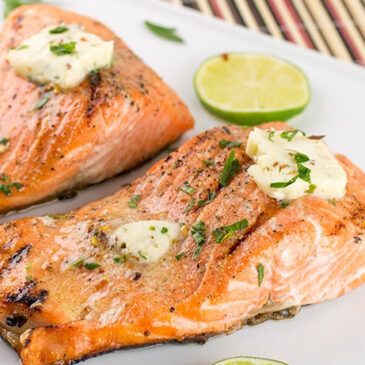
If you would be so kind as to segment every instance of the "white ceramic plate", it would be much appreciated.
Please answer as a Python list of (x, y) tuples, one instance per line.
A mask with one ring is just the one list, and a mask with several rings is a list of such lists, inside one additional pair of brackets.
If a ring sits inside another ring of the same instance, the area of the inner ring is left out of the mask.
[[(59, 0), (50, 2), (70, 10), (94, 17), (113, 29), (143, 60), (161, 75), (180, 95), (188, 105), (196, 120), (196, 129), (187, 133), (174, 145), (179, 145), (201, 131), (222, 124), (219, 120), (207, 113), (198, 102), (193, 89), (192, 78), (197, 67), (207, 57), (228, 51), (265, 52), (285, 58), (299, 65), (309, 77), (312, 89), (312, 101), (304, 113), (290, 122), (294, 126), (314, 134), (324, 134), (333, 151), (344, 153), (365, 170), (365, 69), (336, 60), (260, 34), (201, 15), (191, 10), (176, 8), (159, 0)], [(115, 365), (119, 364), (142, 365), (208, 365), (220, 359), (238, 355), (253, 355), (279, 359), (293, 365), (337, 365), (365, 363), (364, 329), (365, 325), (365, 286), (337, 300), (306, 307), (295, 319), (277, 322), (269, 322), (253, 327), (247, 327), (229, 336), (221, 335), (211, 339), (203, 346), (193, 344), (189, 345), (171, 344), (133, 350), (120, 351), (87, 361), (85, 365)], [(68, 211), (118, 190), (123, 183), (132, 181), (143, 174), (152, 161), (128, 174), (125, 174), (85, 190), (72, 200), (64, 202), (53, 202), (1, 218), (1, 222), (26, 216)], [(146, 30), (142, 23), (145, 19), (158, 23), (177, 27), (186, 44), (177, 44), (160, 39)], [(12, 349), (4, 343), (0, 343), (0, 365), (18, 365), (18, 359)]]

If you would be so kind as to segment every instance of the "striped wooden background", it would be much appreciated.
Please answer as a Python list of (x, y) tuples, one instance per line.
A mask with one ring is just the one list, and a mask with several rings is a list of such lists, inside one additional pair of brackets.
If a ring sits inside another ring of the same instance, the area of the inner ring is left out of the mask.
[(308, 48), (317, 50), (323, 53), (337, 57), (345, 61), (354, 62), (365, 66), (365, 0), (166, 0), (178, 5), (182, 5), (196, 9), (208, 14), (217, 16), (229, 22), (241, 24), (251, 29), (269, 34), (277, 38), (287, 40)]

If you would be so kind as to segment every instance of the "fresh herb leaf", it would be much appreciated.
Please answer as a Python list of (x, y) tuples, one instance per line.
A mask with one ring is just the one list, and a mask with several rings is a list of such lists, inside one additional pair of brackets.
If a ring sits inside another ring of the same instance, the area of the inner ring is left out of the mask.
[(310, 159), (307, 155), (297, 152), (294, 156), (294, 158), (297, 164), (306, 162), (310, 160)]
[(9, 139), (2, 137), (4, 138), (0, 138), (0, 145), (6, 145), (8, 143)]
[(191, 229), (192, 236), (196, 243), (197, 243), (197, 247), (194, 253), (193, 259), (196, 260), (199, 255), (202, 247), (206, 241), (206, 236), (205, 238), (206, 231), (205, 224), (203, 221), (199, 221), (199, 222), (192, 226)]
[(183, 256), (184, 258), (185, 253), (186, 252), (183, 252), (175, 256), (176, 260), (179, 261)]
[(286, 139), (290, 142), (290, 141), (294, 140), (293, 139), (299, 132), (303, 134), (303, 136), (307, 135), (302, 131), (298, 130), (291, 130), (289, 131), (284, 131), (280, 134), (281, 138)]
[(214, 165), (214, 161), (211, 159), (207, 160), (203, 160), (202, 162), (207, 166), (211, 166)]
[(15, 49), (18, 51), (23, 50), (29, 48), (29, 45), (22, 45), (17, 48)]
[(11, 188), (15, 187), (18, 191), (22, 189), (23, 187), (23, 185), (17, 182), (13, 182), (7, 185), (2, 183), (0, 185), (0, 192), (8, 196), (12, 196), (12, 193)]
[(162, 227), (161, 232), (163, 234), (167, 233), (168, 231), (167, 227)]
[(140, 250), (139, 249), (138, 253), (141, 258), (145, 260), (147, 260), (147, 257), (145, 255), (144, 256)]
[(149, 230), (154, 231), (155, 231), (155, 226), (151, 226), (150, 225)]
[(223, 170), (220, 176), (220, 185), (224, 187), (228, 185), (230, 181), (233, 177), (237, 171), (239, 167), (239, 163), (238, 159), (234, 159), (235, 155), (234, 150), (231, 150), (230, 154), (228, 158), (225, 163)]
[(216, 196), (216, 191), (210, 191), (208, 194), (208, 199), (206, 200), (201, 200), (197, 202), (198, 207), (199, 206), (203, 206), (208, 204), (214, 200)]
[(310, 184), (308, 188), (305, 192), (306, 193), (311, 194), (315, 191), (316, 187), (316, 185), (314, 184)]
[(190, 211), (194, 206), (196, 200), (194, 197), (187, 205), (183, 213), (185, 214), (186, 213)]
[(9, 180), (9, 176), (4, 174), (3, 173), (0, 177), (1, 180), (5, 182)]
[(291, 202), (287, 201), (282, 201), (280, 205), (281, 209), (285, 209), (289, 204)]
[(143, 22), (147, 28), (153, 33), (161, 37), (171, 41), (182, 43), (184, 43), (184, 41), (180, 36), (176, 34), (177, 29), (176, 28), (166, 27), (147, 21)]
[(332, 205), (336, 206), (336, 201), (333, 199), (328, 199), (328, 202)]
[(263, 281), (264, 275), (264, 270), (265, 272), (264, 266), (260, 263), (259, 263), (256, 268), (257, 269), (258, 277), (258, 286), (260, 287)]
[(271, 131), (268, 136), (268, 140), (272, 142), (274, 142), (273, 138), (275, 134), (275, 131)]
[(37, 3), (42, 2), (39, 0), (4, 0), (4, 18), (6, 18), (12, 10), (22, 5)]
[(64, 220), (69, 218), (69, 216), (67, 215), (58, 215), (48, 214), (47, 216), (50, 218), (58, 220)]
[(297, 180), (298, 176), (299, 175), (297, 175), (293, 177), (293, 178), (286, 182), (275, 182), (270, 184), (270, 187), (275, 188), (284, 188), (292, 184)]
[(194, 188), (189, 185), (184, 185), (180, 187), (180, 190), (184, 192), (185, 192), (190, 195), (194, 193), (195, 192), (195, 188)]
[(117, 256), (113, 257), (114, 264), (115, 263), (122, 263), (122, 259), (118, 256)]
[(34, 105), (33, 110), (37, 110), (40, 109), (47, 104), (47, 103), (50, 99), (50, 97), (49, 96), (45, 96), (42, 98)]
[(30, 265), (29, 263), (26, 267), (26, 270), (29, 271), (32, 267), (31, 263)]
[(74, 41), (72, 41), (68, 43), (61, 43), (57, 45), (51, 45), (50, 47), (50, 51), (58, 56), (61, 56), (71, 54), (73, 53), (76, 47), (76, 42)]
[(59, 26), (55, 28), (54, 28), (49, 31), (50, 34), (60, 34), (65, 32), (69, 30), (69, 28), (65, 26)]
[(84, 263), (85, 259), (86, 258), (81, 258), (79, 259), (78, 259), (72, 263), (71, 264), (68, 268), (68, 269), (80, 267), (79, 266)]
[(93, 270), (100, 267), (100, 264), (92, 262), (87, 262), (89, 263), (85, 263), (84, 266), (85, 268), (89, 270)]
[(242, 219), (244, 220), (239, 221), (227, 226), (223, 226), (221, 230), (215, 230), (211, 233), (216, 238), (215, 242), (217, 243), (221, 243), (222, 242), (226, 239), (231, 237), (236, 231), (241, 230), (242, 230), (248, 227), (248, 223), (247, 219)]
[(225, 147), (229, 148), (234, 147), (240, 147), (242, 144), (242, 142), (238, 142), (226, 140), (227, 139), (223, 139), (219, 141), (219, 146), (221, 147)]
[(27, 281), (32, 281), (33, 279), (31, 275), (27, 275), (26, 278)]
[(301, 164), (298, 164), (298, 177), (303, 180), (309, 183), (311, 183), (311, 171), (310, 169), (306, 167)]
[(135, 195), (133, 195), (128, 203), (129, 208), (136, 209), (141, 198), (141, 195), (137, 194)]

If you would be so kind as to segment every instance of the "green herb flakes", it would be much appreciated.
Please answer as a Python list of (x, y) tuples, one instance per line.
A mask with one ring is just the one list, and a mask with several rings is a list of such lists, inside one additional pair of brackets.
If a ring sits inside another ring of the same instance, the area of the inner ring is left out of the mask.
[(268, 140), (272, 142), (274, 142), (273, 138), (275, 134), (275, 131), (271, 131), (268, 136)]
[(315, 191), (316, 187), (316, 185), (314, 184), (310, 184), (308, 188), (305, 192), (306, 193), (311, 194)]
[(229, 148), (234, 147), (240, 147), (242, 144), (242, 142), (238, 142), (226, 140), (227, 139), (223, 139), (219, 141), (219, 146), (224, 148), (225, 147)]
[(4, 138), (0, 138), (0, 145), (6, 145), (9, 141), (9, 139), (2, 137)]
[(85, 259), (86, 258), (81, 258), (79, 259), (75, 260), (77, 261), (72, 262), (68, 268), (68, 269), (80, 267), (79, 266), (84, 263)]
[(100, 264), (92, 262), (86, 262), (88, 263), (84, 263), (84, 267), (89, 270), (93, 270), (100, 267)]
[(164, 27), (160, 25), (153, 23), (149, 21), (145, 21), (144, 23), (147, 28), (153, 33), (158, 36), (168, 40), (180, 43), (184, 43), (184, 41), (180, 36), (176, 34), (177, 29), (176, 28), (168, 27)]
[[(21, 183), (17, 182), (13, 182), (9, 184), (0, 183), (0, 192), (1, 192), (7, 196), (12, 196), (13, 193), (11, 189), (15, 187), (17, 191), (20, 191), (23, 187), (23, 185)], [(2, 181), (7, 181), (7, 176), (5, 174), (5, 180)]]
[(47, 104), (50, 99), (50, 97), (49, 96), (45, 96), (43, 97), (34, 105), (33, 110), (37, 110), (42, 108)]
[(207, 159), (209, 160), (205, 160), (201, 161), (207, 166), (211, 166), (214, 165), (214, 161), (211, 159)]
[(238, 159), (234, 159), (235, 155), (234, 150), (231, 150), (230, 154), (228, 158), (225, 163), (223, 170), (220, 176), (220, 185), (224, 187), (226, 187), (229, 183), (235, 174), (238, 170), (239, 166), (239, 162)]
[(197, 205), (200, 206), (200, 207), (208, 204), (214, 200), (216, 196), (216, 191), (209, 191), (207, 200), (201, 200), (197, 202)]
[(60, 34), (65, 32), (69, 30), (69, 28), (65, 26), (59, 26), (55, 28), (54, 28), (49, 31), (50, 34)]
[(58, 56), (61, 56), (71, 54), (73, 53), (76, 47), (76, 42), (74, 41), (72, 41), (68, 43), (61, 43), (57, 45), (51, 45), (50, 47), (50, 51)]
[(187, 185), (184, 185), (180, 187), (180, 190), (190, 195), (194, 193), (195, 192), (195, 188), (191, 187), (188, 183)]
[(284, 131), (280, 134), (281, 138), (289, 140), (288, 141), (288, 142), (292, 141), (294, 138), (298, 133), (302, 133), (304, 137), (306, 135), (303, 131), (297, 130), (290, 130), (288, 131)]
[(291, 202), (287, 201), (282, 201), (280, 205), (281, 209), (285, 209), (289, 204)]
[(27, 275), (26, 278), (27, 281), (32, 281), (33, 279), (32, 275)]
[(193, 259), (196, 260), (199, 255), (202, 247), (206, 241), (206, 236), (205, 238), (206, 232), (205, 224), (203, 221), (199, 221), (199, 222), (192, 226), (191, 229), (191, 233), (193, 238), (197, 244), (197, 247), (194, 253)]
[(265, 269), (263, 265), (260, 262), (256, 267), (258, 275), (258, 286), (260, 287), (263, 281), (264, 277), (264, 273)]
[(163, 234), (167, 233), (168, 232), (168, 228), (166, 227), (162, 227), (161, 232)]
[(135, 195), (133, 195), (128, 203), (129, 208), (136, 209), (141, 198), (141, 195), (137, 194)]
[(328, 199), (328, 203), (334, 206), (336, 206), (337, 203), (336, 202), (334, 199)]
[(141, 258), (145, 260), (147, 260), (147, 257), (144, 255), (143, 254), (139, 249), (138, 253)]
[(175, 256), (176, 260), (178, 261), (184, 257), (185, 253), (186, 252), (181, 252), (181, 253)]
[(4, 18), (6, 18), (9, 14), (11, 11), (20, 6), (24, 5), (38, 3), (42, 1), (40, 0), (4, 0)]
[(196, 200), (194, 197), (187, 205), (183, 213), (186, 214), (188, 212), (193, 208), (196, 201)]
[(213, 230), (212, 235), (217, 238), (215, 240), (216, 243), (220, 243), (224, 241), (225, 239), (229, 238), (237, 231), (245, 229), (248, 227), (248, 222), (246, 218), (242, 220), (227, 226), (222, 227), (222, 229)]

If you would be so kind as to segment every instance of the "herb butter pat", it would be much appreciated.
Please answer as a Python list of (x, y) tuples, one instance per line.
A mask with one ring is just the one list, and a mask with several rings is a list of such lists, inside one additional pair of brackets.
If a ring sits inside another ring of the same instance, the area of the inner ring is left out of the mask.
[(173, 243), (177, 242), (181, 233), (181, 228), (179, 224), (161, 220), (147, 220), (145, 221), (141, 221), (129, 223), (121, 226), (114, 232), (111, 238), (112, 242), (115, 242), (124, 250), (123, 254), (134, 256), (142, 262), (150, 263), (159, 261), (167, 252)]
[(114, 41), (105, 41), (96, 35), (85, 32), (78, 25), (55, 25), (43, 29), (43, 30), (27, 39), (20, 45), (16, 48), (9, 50), (7, 59), (16, 72), (22, 76), (30, 79), (31, 81), (43, 84), (51, 83), (56, 84), (62, 89), (66, 89), (74, 87), (81, 83), (84, 79), (91, 71), (103, 68), (108, 68), (112, 66), (114, 45)]
[(259, 188), (271, 197), (280, 200), (291, 200), (306, 195), (327, 199), (340, 198), (344, 195), (347, 182), (347, 177), (345, 172), (326, 144), (321, 140), (308, 138), (303, 132), (296, 130), (290, 131), (263, 130), (256, 128), (250, 133), (247, 144), (246, 153), (256, 162), (248, 170), (249, 175), (254, 179)]

